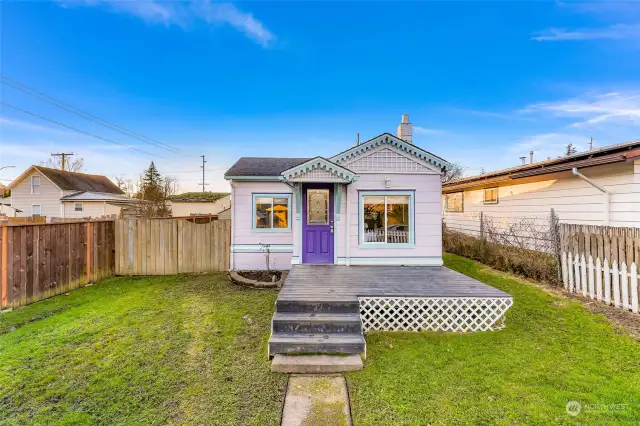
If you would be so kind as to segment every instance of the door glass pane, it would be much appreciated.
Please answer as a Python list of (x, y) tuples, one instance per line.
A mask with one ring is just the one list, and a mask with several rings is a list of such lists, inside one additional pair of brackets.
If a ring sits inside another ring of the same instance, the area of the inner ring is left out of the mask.
[(322, 189), (318, 190), (308, 190), (307, 194), (308, 210), (307, 212), (308, 218), (307, 224), (324, 225), (329, 224), (329, 190)]
[(385, 242), (384, 221), (384, 196), (363, 196), (364, 207), (364, 242)]
[(270, 228), (271, 226), (272, 203), (273, 199), (269, 198), (257, 197), (256, 200), (256, 213), (255, 211), (256, 228)]
[(288, 198), (273, 198), (273, 228), (288, 228)]
[(409, 196), (404, 195), (400, 196), (396, 195), (397, 196), (387, 196), (387, 207), (386, 211), (387, 215), (387, 243), (394, 244), (409, 243), (409, 225), (410, 227), (409, 218)]

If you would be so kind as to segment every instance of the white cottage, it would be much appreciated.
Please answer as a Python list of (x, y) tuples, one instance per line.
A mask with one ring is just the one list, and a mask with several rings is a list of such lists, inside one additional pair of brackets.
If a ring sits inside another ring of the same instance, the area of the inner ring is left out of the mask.
[(285, 270), (296, 264), (442, 266), (441, 213), (441, 172), (450, 165), (441, 158), (412, 144), (412, 126), (407, 115), (403, 115), (397, 136), (385, 133), (328, 158), (264, 158), (242, 157), (224, 175), (231, 185), (232, 212), (231, 270), (266, 269), (265, 252), (270, 251), (270, 268)]

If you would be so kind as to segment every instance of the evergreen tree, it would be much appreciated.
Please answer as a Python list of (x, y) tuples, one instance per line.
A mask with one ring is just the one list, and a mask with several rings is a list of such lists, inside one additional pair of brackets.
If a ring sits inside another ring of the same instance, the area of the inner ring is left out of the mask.
[(139, 215), (146, 217), (166, 217), (171, 215), (171, 210), (168, 203), (168, 197), (173, 194), (175, 186), (175, 181), (171, 178), (162, 176), (156, 167), (154, 162), (152, 161), (147, 169), (142, 173), (139, 191), (136, 197), (142, 200), (140, 207)]

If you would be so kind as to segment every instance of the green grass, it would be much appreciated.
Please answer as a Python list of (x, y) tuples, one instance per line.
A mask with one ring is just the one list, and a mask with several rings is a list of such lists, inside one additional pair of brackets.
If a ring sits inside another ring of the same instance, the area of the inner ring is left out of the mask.
[[(569, 423), (592, 424), (632, 424), (640, 420), (640, 344), (624, 333), (614, 329), (604, 317), (592, 314), (578, 302), (555, 297), (534, 286), (511, 276), (493, 271), (473, 261), (453, 255), (446, 255), (444, 265), (514, 295), (515, 303), (508, 313), (505, 330), (470, 334), (434, 333), (372, 333), (367, 336), (367, 358), (364, 371), (347, 374), (354, 424), (559, 424)], [(580, 402), (583, 408), (576, 418), (566, 414), (566, 404), (573, 400)]]
[(232, 285), (224, 275), (145, 278), (116, 278), (11, 312), (0, 314), (0, 423), (17, 424), (165, 424), (278, 424), (287, 376), (271, 374), (266, 356), (266, 345), (277, 292), (248, 290)]

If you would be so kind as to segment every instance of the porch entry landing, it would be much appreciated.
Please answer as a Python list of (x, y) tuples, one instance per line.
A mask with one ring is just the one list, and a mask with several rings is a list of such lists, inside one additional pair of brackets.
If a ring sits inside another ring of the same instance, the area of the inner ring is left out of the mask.
[(304, 265), (293, 265), (280, 292), (272, 322), (272, 333), (269, 343), (269, 355), (304, 353), (364, 353), (367, 346), (362, 333), (377, 330), (386, 331), (439, 331), (464, 332), (496, 330), (504, 327), (504, 315), (514, 302), (511, 295), (444, 267), (361, 266), (323, 265)]

